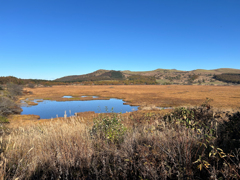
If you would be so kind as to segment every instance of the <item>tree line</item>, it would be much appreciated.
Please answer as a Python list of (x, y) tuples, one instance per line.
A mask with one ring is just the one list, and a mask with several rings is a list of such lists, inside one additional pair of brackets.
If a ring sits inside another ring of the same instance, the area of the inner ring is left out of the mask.
[(60, 82), (48, 80), (36, 79), (23, 79), (11, 76), (2, 77), (4, 76), (0, 77), (0, 83), (1, 85), (5, 85), (9, 83), (20, 85), (34, 84), (35, 85), (39, 84), (47, 86), (56, 85), (61, 85), (70, 84), (65, 82)]
[(120, 74), (117, 70), (113, 72), (107, 72), (100, 76), (91, 77), (80, 79), (73, 81), (52, 81), (48, 80), (30, 79), (22, 79), (11, 76), (4, 77), (0, 77), (0, 85), (5, 85), (9, 83), (20, 85), (28, 85), (29, 87), (33, 87), (36, 85), (50, 86), (55, 85), (67, 85), (72, 84), (93, 85), (142, 85), (146, 85), (157, 84), (156, 79), (155, 77), (151, 76), (134, 75), (130, 76), (126, 79), (125, 79), (120, 71)]
[(86, 85), (152, 85), (157, 84), (156, 79), (155, 77), (151, 76), (131, 75), (133, 76), (129, 76), (128, 79), (122, 80), (109, 80), (93, 81), (85, 81), (81, 82), (81, 84)]
[(229, 83), (235, 83), (240, 84), (240, 74), (225, 73), (218, 75), (214, 75), (213, 78), (217, 80), (223, 81)]

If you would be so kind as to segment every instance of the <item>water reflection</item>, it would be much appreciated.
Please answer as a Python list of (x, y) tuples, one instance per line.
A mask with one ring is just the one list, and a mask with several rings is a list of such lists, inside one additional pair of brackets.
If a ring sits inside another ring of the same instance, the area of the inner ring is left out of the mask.
[(87, 97), (98, 98), (98, 96), (80, 96), (83, 98)]
[(111, 108), (114, 112), (118, 113), (120, 112), (124, 113), (127, 112), (136, 111), (138, 108), (138, 106), (133, 106), (122, 104), (125, 103), (123, 100), (117, 99), (111, 99), (109, 100), (100, 100), (78, 101), (66, 101), (60, 102), (56, 101), (44, 100), (43, 102), (39, 102), (38, 105), (34, 106), (27, 107), (23, 106), (22, 107), (23, 110), (21, 114), (30, 114), (39, 115), (41, 119), (48, 119), (57, 117), (64, 117), (64, 114), (66, 110), (67, 116), (69, 116), (73, 115), (78, 112), (93, 111), (96, 113), (102, 113), (111, 112)]
[(72, 96), (64, 96), (61, 98), (72, 98)]

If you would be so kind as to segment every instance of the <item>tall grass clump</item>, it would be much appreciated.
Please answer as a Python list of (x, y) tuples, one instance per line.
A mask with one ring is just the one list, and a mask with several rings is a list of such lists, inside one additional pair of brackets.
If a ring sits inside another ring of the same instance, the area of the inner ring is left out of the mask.
[(226, 151), (220, 147), (219, 138), (223, 137), (218, 134), (225, 128), (220, 128), (219, 120), (214, 117), (212, 110), (207, 106), (197, 108), (179, 108), (168, 114), (163, 117), (154, 113), (149, 113), (136, 116), (131, 116), (128, 120), (119, 114), (112, 113), (100, 116), (94, 120), (93, 126), (87, 126), (76, 117), (23, 128), (19, 128), (3, 139), (2, 144), (2, 153), (0, 157), (0, 171), (2, 172), (4, 179), (111, 179), (239, 179), (240, 163), (239, 159), (240, 150)]
[(93, 149), (91, 146), (91, 140), (85, 125), (81, 123), (78, 119), (72, 119), (66, 122), (60, 120), (57, 122), (44, 124), (42, 125), (36, 125), (26, 128), (20, 128), (14, 131), (9, 137), (6, 143), (7, 143), (4, 155), (7, 160), (6, 165), (5, 179), (50, 179), (59, 179), (59, 177), (67, 179), (83, 178), (88, 175), (88, 171), (93, 153)]
[(126, 131), (126, 127), (122, 124), (122, 121), (121, 114), (110, 113), (112, 114), (110, 115), (101, 115), (94, 119), (93, 122), (94, 124), (90, 132), (93, 138), (102, 139), (112, 143), (119, 143), (123, 142), (124, 135)]

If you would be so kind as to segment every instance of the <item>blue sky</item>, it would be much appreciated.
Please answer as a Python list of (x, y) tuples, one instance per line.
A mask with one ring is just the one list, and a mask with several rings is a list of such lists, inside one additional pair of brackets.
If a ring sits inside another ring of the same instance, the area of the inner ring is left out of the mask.
[(0, 0), (0, 76), (6, 76), (10, 75), (22, 78), (53, 79), (68, 75), (77, 75), (89, 73), (99, 69), (140, 71), (153, 70), (158, 68), (186, 70), (201, 69), (232, 68), (240, 69), (240, 0), (234, 0), (119, 0), (14, 0)]

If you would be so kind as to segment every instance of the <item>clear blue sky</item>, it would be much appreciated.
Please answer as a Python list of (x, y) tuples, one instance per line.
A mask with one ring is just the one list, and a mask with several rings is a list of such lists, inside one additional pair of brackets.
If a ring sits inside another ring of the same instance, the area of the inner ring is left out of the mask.
[(67, 0), (0, 0), (0, 76), (6, 76), (10, 75), (22, 78), (53, 79), (68, 75), (78, 75), (92, 72), (99, 69), (140, 71), (153, 70), (158, 68), (187, 70), (200, 69), (233, 68), (240, 69), (240, 0)]

